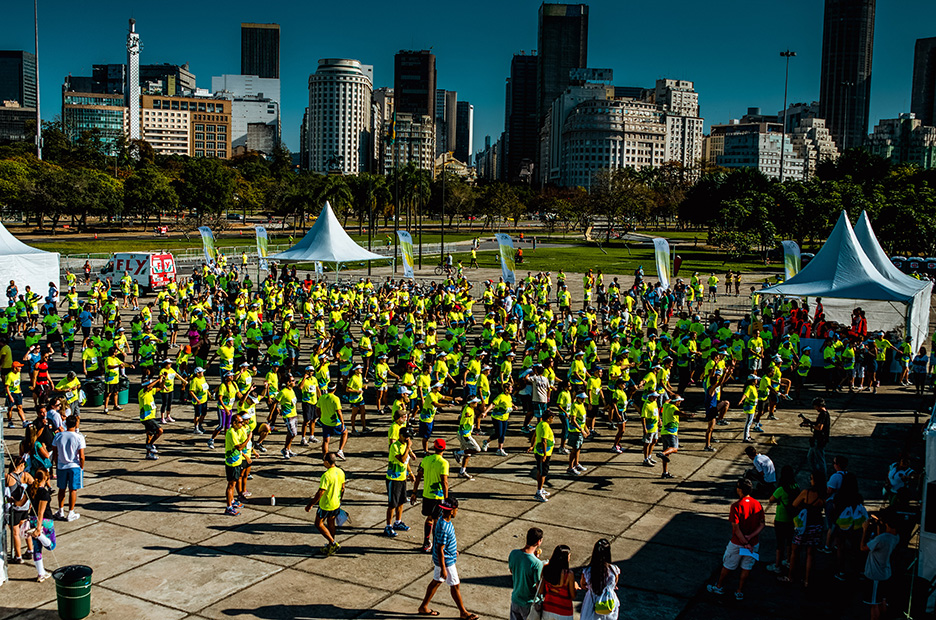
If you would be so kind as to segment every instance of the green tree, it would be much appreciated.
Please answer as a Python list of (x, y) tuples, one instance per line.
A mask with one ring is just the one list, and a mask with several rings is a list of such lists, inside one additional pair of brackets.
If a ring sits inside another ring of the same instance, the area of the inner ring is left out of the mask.
[(233, 202), (236, 175), (219, 160), (211, 158), (192, 158), (184, 163), (182, 174), (177, 192), (182, 203), (199, 225), (207, 218), (220, 216)]
[(144, 228), (150, 217), (155, 216), (157, 223), (161, 223), (161, 213), (172, 213), (178, 211), (180, 204), (179, 198), (169, 179), (164, 173), (154, 166), (150, 165), (136, 171), (124, 181), (124, 194), (123, 199), (125, 212), (129, 215), (139, 217)]

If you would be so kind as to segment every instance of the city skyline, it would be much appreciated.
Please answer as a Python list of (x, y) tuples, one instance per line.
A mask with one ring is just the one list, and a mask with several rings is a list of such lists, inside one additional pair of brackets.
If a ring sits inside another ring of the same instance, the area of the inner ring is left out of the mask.
[[(390, 28), (380, 4), (364, 0), (353, 21), (335, 7), (277, 7), (260, 10), (237, 0), (226, 5), (225, 21), (202, 5), (192, 6), (186, 17), (194, 23), (211, 23), (213, 28), (189, 38), (190, 27), (156, 8), (136, 8), (129, 16), (125, 5), (104, 1), (92, 17), (60, 2), (40, 3), (40, 77), (44, 120), (50, 120), (60, 112), (62, 83), (67, 75), (88, 75), (92, 64), (124, 62), (127, 19), (134, 16), (144, 45), (140, 64), (188, 62), (199, 77), (198, 87), (209, 88), (211, 76), (236, 73), (240, 70), (241, 22), (281, 23), (282, 137), (290, 151), (299, 151), (299, 128), (308, 98), (307, 82), (322, 57), (354, 58), (374, 66), (374, 87), (392, 86), (394, 54), (404, 49), (431, 49), (437, 58), (438, 88), (456, 91), (474, 106), (476, 151), (489, 134), (495, 141), (504, 127), (504, 84), (513, 54), (536, 48), (538, 2), (477, 3), (474, 10), (457, 16), (458, 32), (451, 32), (452, 14), (414, 10), (427, 3), (413, 3), (406, 19)], [(789, 28), (781, 28), (769, 8), (733, 0), (703, 6), (676, 0), (662, 29), (620, 26), (646, 24), (660, 18), (652, 6), (625, 7), (603, 0), (590, 2), (588, 65), (613, 68), (617, 85), (651, 87), (656, 79), (664, 77), (694, 81), (706, 128), (742, 116), (749, 106), (775, 114), (783, 105), (783, 63), (777, 52), (787, 48), (798, 51), (790, 70), (790, 102), (818, 100), (823, 3), (798, 0), (788, 3)], [(888, 2), (877, 7), (873, 80), (869, 131), (882, 119), (909, 111), (915, 39), (936, 36), (936, 5), (919, 0), (909, 0), (898, 7)], [(32, 7), (22, 3), (9, 7), (1, 30), (0, 48), (32, 51)], [(742, 14), (750, 24), (771, 23), (770, 29), (753, 26), (747, 31), (730, 22)], [(76, 28), (95, 33), (75, 49)]]

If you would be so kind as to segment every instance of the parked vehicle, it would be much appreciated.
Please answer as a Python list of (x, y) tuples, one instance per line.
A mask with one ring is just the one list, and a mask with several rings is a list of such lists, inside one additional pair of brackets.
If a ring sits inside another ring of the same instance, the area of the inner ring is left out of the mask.
[(171, 253), (157, 253), (130, 252), (126, 253), (115, 253), (112, 258), (101, 271), (102, 276), (111, 278), (113, 286), (118, 286), (126, 271), (139, 285), (142, 290), (152, 291), (167, 286), (169, 282), (176, 278), (176, 267), (174, 258)]

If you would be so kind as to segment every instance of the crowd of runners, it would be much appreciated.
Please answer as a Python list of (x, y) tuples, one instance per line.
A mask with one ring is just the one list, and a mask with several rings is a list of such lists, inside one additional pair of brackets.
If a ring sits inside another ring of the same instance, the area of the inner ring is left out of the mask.
[[(161, 443), (181, 440), (179, 428), (199, 438), (196, 449), (216, 451), (228, 482), (220, 510), (235, 519), (251, 496), (251, 467), (260, 459), (293, 459), (295, 445), (320, 445), (323, 465), (319, 491), (307, 505), (325, 542), (320, 554), (331, 556), (340, 550), (335, 529), (342, 523), (345, 476), (339, 464), (355, 457), (355, 436), (386, 434), (387, 537), (411, 529), (402, 519), (405, 503), (422, 503), (424, 550), (437, 568), (419, 612), (430, 613), (429, 602), (440, 582), (447, 583), (464, 618), (470, 617), (458, 591), (453, 520), (459, 504), (449, 491), (449, 477), (470, 479), (480, 454), (529, 453), (536, 502), (549, 502), (549, 476), (579, 477), (590, 470), (589, 455), (603, 450), (631, 456), (666, 479), (677, 477), (682, 420), (698, 416), (705, 429), (702, 450), (715, 451), (720, 430), (743, 431), (741, 440), (753, 444), (788, 401), (812, 403), (817, 416), (802, 419), (812, 434), (809, 458), (815, 498), (761, 463), (738, 489), (741, 507), (731, 513), (735, 529), (714, 594), (734, 567), (751, 570), (763, 517), (749, 501), (757, 488), (806, 523), (812, 540), (819, 536), (831, 547), (838, 515), (829, 508), (834, 492), (825, 457), (830, 422), (822, 397), (846, 390), (875, 392), (882, 381), (915, 386), (922, 395), (932, 382), (932, 362), (925, 349), (913, 352), (908, 341), (869, 329), (859, 307), (849, 325), (828, 321), (821, 302), (762, 297), (752, 286), (750, 310), (739, 321), (702, 311), (703, 302), (718, 302), (719, 277), (695, 274), (666, 288), (647, 280), (639, 268), (627, 285), (598, 271), (581, 275), (583, 295), (574, 300), (564, 273), (528, 273), (513, 286), (500, 281), (471, 284), (460, 269), (441, 282), (357, 279), (333, 284), (284, 268), (255, 283), (244, 268), (206, 265), (146, 299), (128, 274), (113, 283), (97, 279), (82, 287), (70, 272), (61, 296), (53, 283), (44, 297), (10, 282), (7, 309), (0, 313), (0, 357), (11, 429), (16, 416), (27, 432), (7, 477), (7, 493), (13, 499), (14, 562), (32, 556), (42, 581), (41, 549), (55, 547), (53, 517), (76, 519), (75, 497), (81, 486), (84, 441), (77, 429), (91, 387), (104, 394), (103, 407), (90, 410), (95, 417), (121, 410), (120, 394), (131, 391), (146, 435), (139, 458), (157, 460)], [(555, 550), (538, 592), (564, 597), (588, 587), (595, 604), (610, 605), (605, 589), (618, 575), (596, 561), (607, 553), (596, 545), (591, 568), (602, 576), (578, 581), (565, 576), (569, 548)], [(771, 570), (793, 577), (798, 543), (793, 537), (792, 554), (780, 549)], [(727, 275), (725, 293), (740, 296), (740, 274)], [(53, 514), (50, 474), (57, 474), (59, 512)], [(873, 540), (849, 534), (850, 546), (872, 547)], [(890, 513), (873, 521), (884, 530), (896, 525)], [(59, 361), (66, 372), (54, 378), (48, 366)], [(572, 617), (544, 608), (542, 618)], [(857, 532), (872, 519), (853, 519)], [(39, 419), (25, 413), (29, 398)], [(759, 453), (752, 445), (748, 453), (757, 466)], [(528, 614), (531, 602), (513, 599)], [(529, 535), (525, 553), (539, 544)]]

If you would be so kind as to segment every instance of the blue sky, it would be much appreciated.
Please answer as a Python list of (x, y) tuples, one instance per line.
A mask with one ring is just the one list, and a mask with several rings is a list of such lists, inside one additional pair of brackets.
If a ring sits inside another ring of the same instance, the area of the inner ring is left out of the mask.
[[(475, 151), (488, 133), (495, 140), (503, 128), (504, 88), (512, 53), (535, 50), (538, 0), (514, 0), (459, 3), (359, 0), (355, 2), (250, 2), (239, 0), (206, 3), (98, 1), (90, 5), (60, 0), (40, 0), (40, 62), (43, 118), (50, 119), (59, 112), (63, 79), (67, 74), (90, 75), (91, 64), (124, 62), (127, 18), (135, 17), (144, 46), (141, 63), (190, 63), (200, 87), (209, 88), (211, 75), (240, 72), (240, 22), (275, 22), (281, 24), (282, 124), (287, 147), (297, 151), (299, 127), (307, 98), (307, 79), (323, 57), (351, 57), (375, 66), (375, 86), (393, 86), (393, 54), (400, 49), (432, 49), (437, 56), (438, 87), (452, 90), (475, 105)], [(590, 3), (589, 66), (614, 69), (616, 85), (650, 86), (660, 77), (694, 80), (707, 126), (742, 116), (750, 105), (774, 113), (783, 106), (783, 64), (778, 52), (790, 48), (799, 55), (791, 61), (790, 101), (809, 101), (818, 98), (823, 4), (821, 0), (742, 1), (738, 0), (670, 0), (666, 3), (595, 0)], [(931, 0), (880, 0), (877, 9), (872, 86), (871, 124), (909, 110), (914, 40), (936, 35), (936, 3)], [(33, 49), (33, 3), (26, 0), (6, 0), (0, 25), (0, 49)]]

